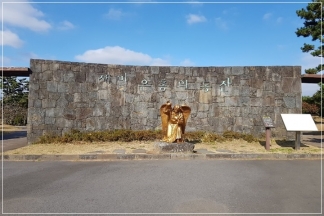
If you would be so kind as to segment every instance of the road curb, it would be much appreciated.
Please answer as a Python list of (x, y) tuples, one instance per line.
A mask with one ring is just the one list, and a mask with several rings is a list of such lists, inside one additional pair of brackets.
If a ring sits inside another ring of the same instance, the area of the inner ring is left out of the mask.
[(6, 161), (101, 161), (124, 160), (166, 160), (170, 159), (176, 160), (180, 159), (181, 160), (206, 159), (209, 160), (214, 159), (244, 159), (248, 160), (267, 159), (284, 159), (288, 160), (293, 159), (321, 159), (323, 155), (319, 154), (195, 154), (173, 153), (168, 154), (93, 154), (71, 155), (5, 155), (1, 156), (1, 160)]

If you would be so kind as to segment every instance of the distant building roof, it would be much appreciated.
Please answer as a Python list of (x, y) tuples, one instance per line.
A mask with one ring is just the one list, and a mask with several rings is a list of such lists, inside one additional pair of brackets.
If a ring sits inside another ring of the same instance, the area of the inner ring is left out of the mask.
[(5, 76), (3, 77), (14, 76), (25, 77), (29, 77), (29, 75), (33, 72), (29, 69), (31, 68), (25, 67), (3, 67), (1, 68), (0, 66), (1, 70), (1, 75)]
[(302, 83), (318, 83), (322, 82), (322, 79), (324, 75), (320, 74), (303, 74), (301, 77)]

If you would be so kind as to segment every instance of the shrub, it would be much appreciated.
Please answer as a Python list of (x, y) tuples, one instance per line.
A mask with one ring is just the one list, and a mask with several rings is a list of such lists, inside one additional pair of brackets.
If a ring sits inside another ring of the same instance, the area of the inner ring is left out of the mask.
[(189, 141), (190, 142), (201, 142), (203, 137), (204, 137), (205, 133), (206, 132), (201, 131), (198, 131), (194, 132), (186, 132), (185, 135), (185, 139)]
[(229, 140), (238, 139), (240, 139), (242, 136), (240, 133), (232, 131), (226, 131), (224, 132), (223, 133), (223, 137)]
[(205, 133), (201, 140), (204, 142), (222, 142), (226, 141), (226, 138), (220, 135), (213, 133)]
[[(74, 141), (95, 142), (105, 142), (120, 141), (124, 142), (139, 141), (151, 141), (158, 140), (162, 139), (162, 134), (161, 130), (146, 130), (136, 131), (121, 129), (117, 129), (119, 130), (114, 130), (85, 132), (81, 132), (77, 130), (72, 130), (66, 133), (62, 136), (59, 136), (48, 134), (41, 136), (36, 143), (55, 143), (59, 142), (64, 143), (69, 143)], [(185, 133), (185, 140), (191, 142), (223, 142), (227, 140), (242, 139), (248, 142), (258, 141), (259, 140), (250, 134), (242, 134), (237, 132), (229, 131), (224, 131), (223, 135), (200, 131), (195, 132), (191, 132)]]
[(302, 102), (302, 111), (304, 114), (308, 114), (319, 115), (320, 109), (317, 105), (313, 104), (310, 104), (306, 102)]

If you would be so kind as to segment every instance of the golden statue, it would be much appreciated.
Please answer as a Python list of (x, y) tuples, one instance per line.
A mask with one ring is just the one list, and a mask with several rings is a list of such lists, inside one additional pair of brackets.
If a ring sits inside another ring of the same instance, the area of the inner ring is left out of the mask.
[(187, 121), (191, 112), (191, 108), (188, 106), (184, 105), (178, 106), (180, 105), (176, 105), (172, 108), (171, 104), (168, 100), (167, 103), (162, 105), (160, 109), (160, 113), (162, 122), (162, 127), (163, 141), (171, 143), (175, 142), (180, 143), (180, 142), (184, 142), (183, 136), (184, 134)]

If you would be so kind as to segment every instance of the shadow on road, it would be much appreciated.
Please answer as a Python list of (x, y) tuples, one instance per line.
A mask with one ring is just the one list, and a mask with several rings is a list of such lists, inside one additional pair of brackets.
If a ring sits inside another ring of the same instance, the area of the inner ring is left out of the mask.
[(14, 139), (18, 138), (22, 138), (27, 137), (27, 131), (13, 131), (11, 132), (4, 132), (3, 135), (3, 140)]

